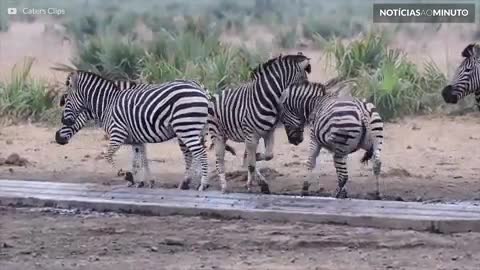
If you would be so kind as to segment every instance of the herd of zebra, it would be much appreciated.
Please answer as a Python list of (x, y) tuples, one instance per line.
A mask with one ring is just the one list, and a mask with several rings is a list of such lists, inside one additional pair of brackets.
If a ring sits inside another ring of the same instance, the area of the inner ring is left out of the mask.
[[(307, 163), (308, 170), (312, 172), (321, 149), (326, 149), (332, 153), (338, 180), (338, 186), (334, 194), (338, 198), (347, 198), (346, 185), (348, 179), (347, 156), (360, 149), (366, 150), (361, 162), (372, 160), (374, 173), (377, 182), (376, 191), (379, 192), (378, 179), (381, 168), (380, 154), (383, 146), (383, 121), (374, 104), (351, 96), (341, 96), (331, 88), (344, 81), (340, 79), (333, 79), (324, 84), (307, 80), (311, 70), (310, 58), (299, 53), (279, 56), (269, 60), (252, 70), (250, 80), (235, 88), (224, 89), (213, 95), (199, 82), (192, 80), (176, 80), (158, 84), (146, 84), (129, 81), (113, 81), (91, 72), (76, 70), (71, 71), (67, 77), (66, 89), (60, 105), (64, 107), (62, 117), (62, 126), (56, 133), (56, 142), (64, 145), (91, 120), (96, 121), (105, 131), (110, 139), (105, 158), (129, 182), (129, 186), (154, 186), (149, 167), (145, 144), (163, 142), (176, 137), (185, 161), (185, 175), (179, 185), (179, 189), (188, 189), (194, 172), (194, 164), (200, 165), (201, 177), (198, 190), (204, 190), (209, 187), (206, 135), (211, 138), (211, 147), (215, 148), (216, 166), (222, 192), (228, 192), (227, 180), (225, 174), (225, 155), (227, 151), (235, 155), (235, 150), (227, 144), (228, 140), (245, 143), (243, 163), (248, 169), (246, 188), (250, 191), (255, 181), (264, 193), (270, 193), (269, 186), (256, 167), (256, 162), (262, 160), (268, 161), (274, 157), (274, 130), (280, 122), (286, 130), (289, 143), (297, 145), (303, 141), (304, 127), (310, 125), (310, 152)], [(477, 69), (480, 52), (478, 45), (470, 44), (462, 53), (465, 59), (462, 63), (453, 82), (443, 90), (442, 94), (446, 103), (454, 103), (480, 86), (479, 73)], [(133, 153), (132, 170), (124, 172), (116, 167), (113, 156), (123, 143), (131, 145)], [(256, 153), (261, 138), (265, 145), (265, 153)], [(139, 181), (135, 182), (139, 169), (143, 169)], [(478, 101), (480, 93), (476, 93)]]

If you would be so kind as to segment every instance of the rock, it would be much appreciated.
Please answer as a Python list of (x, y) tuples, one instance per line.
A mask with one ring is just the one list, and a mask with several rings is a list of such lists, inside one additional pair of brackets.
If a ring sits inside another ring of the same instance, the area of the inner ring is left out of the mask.
[(422, 128), (420, 127), (416, 124), (414, 123), (412, 126), (412, 130), (419, 130)]
[(7, 140), (6, 141), (7, 146), (8, 145), (12, 145), (13, 143), (13, 141), (9, 139)]
[(154, 246), (151, 246), (150, 249), (150, 251), (155, 252), (159, 251), (158, 250), (158, 247)]
[(412, 146), (409, 145), (405, 148), (408, 149), (412, 149)]
[(164, 239), (164, 243), (165, 245), (174, 246), (184, 246), (184, 241), (183, 239), (175, 238), (166, 238)]
[(5, 242), (2, 244), (2, 248), (13, 248), (13, 246)]
[(5, 164), (11, 165), (15, 165), (20, 159), (20, 157), (17, 153), (13, 153), (9, 155), (5, 161)]

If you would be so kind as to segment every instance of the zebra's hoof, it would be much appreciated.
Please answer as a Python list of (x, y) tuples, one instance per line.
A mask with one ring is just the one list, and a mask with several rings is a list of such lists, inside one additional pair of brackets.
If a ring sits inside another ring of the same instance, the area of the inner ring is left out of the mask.
[(180, 190), (189, 190), (189, 182), (187, 181), (185, 181), (181, 183), (179, 187)]
[(260, 184), (261, 193), (266, 194), (271, 194), (269, 187), (267, 183), (264, 182)]
[(335, 197), (339, 199), (344, 199), (348, 198), (348, 195), (346, 190), (345, 189), (341, 189), (343, 190), (338, 191)]
[(200, 184), (197, 189), (199, 190), (197, 191), (204, 191), (208, 189), (210, 185), (208, 184)]
[(154, 180), (150, 180), (149, 183), (149, 188), (154, 188), (155, 182)]
[(122, 170), (124, 169), (119, 169), (121, 170), (118, 170), (117, 175), (118, 177), (125, 176), (125, 178), (127, 173), (124, 171)]
[(137, 188), (141, 188), (145, 187), (145, 182), (144, 181), (140, 181), (139, 183), (138, 181)]
[(302, 188), (301, 195), (302, 196), (308, 196), (309, 194), (309, 188), (311, 184), (307, 181), (304, 181)]
[(133, 175), (131, 172), (126, 172), (125, 175), (124, 179), (128, 182), (129, 182), (129, 186), (131, 186), (135, 185), (135, 183)]

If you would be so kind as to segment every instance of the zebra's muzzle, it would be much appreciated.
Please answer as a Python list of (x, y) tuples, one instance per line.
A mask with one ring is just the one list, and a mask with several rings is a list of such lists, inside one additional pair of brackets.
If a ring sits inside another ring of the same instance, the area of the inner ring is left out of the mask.
[(445, 102), (451, 104), (456, 104), (458, 101), (458, 96), (454, 94), (453, 93), (453, 88), (451, 85), (447, 85), (442, 91), (442, 96)]
[(290, 144), (292, 144), (296, 146), (303, 142), (303, 132), (297, 131), (293, 131), (288, 133), (287, 134), (288, 140)]
[(55, 135), (55, 139), (56, 143), (61, 144), (59, 145), (64, 145), (68, 143), (69, 141), (68, 139), (62, 136), (60, 130), (58, 130)]

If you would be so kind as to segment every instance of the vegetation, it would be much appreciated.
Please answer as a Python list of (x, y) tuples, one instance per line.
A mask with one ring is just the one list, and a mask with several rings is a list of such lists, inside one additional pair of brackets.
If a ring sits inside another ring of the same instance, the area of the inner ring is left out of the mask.
[(11, 76), (9, 82), (0, 82), (0, 116), (9, 118), (38, 120), (44, 116), (43, 113), (47, 111), (53, 107), (54, 101), (56, 95), (53, 92), (49, 90), (49, 85), (44, 81), (34, 79), (30, 77), (30, 72), (34, 59), (28, 57), (21, 66), (16, 65), (12, 70)]
[(446, 85), (446, 77), (433, 62), (425, 62), (425, 68), (421, 70), (409, 60), (402, 51), (389, 48), (384, 35), (377, 33), (371, 33), (347, 45), (337, 40), (332, 42), (327, 49), (328, 55), (334, 58), (338, 74), (346, 78), (353, 78), (356, 82), (351, 94), (363, 97), (374, 103), (381, 114), (386, 120), (414, 113), (422, 113), (431, 111), (441, 103), (439, 92), (442, 86)]
[[(17, 0), (15, 6), (42, 7), (53, 5), (69, 11), (68, 16), (58, 17), (58, 21), (64, 26), (76, 49), (71, 61), (75, 67), (93, 71), (113, 79), (138, 79), (157, 83), (182, 78), (199, 80), (212, 92), (220, 91), (224, 88), (247, 80), (251, 69), (280, 50), (316, 45), (326, 51), (340, 76), (356, 79), (353, 94), (364, 97), (375, 103), (387, 120), (409, 114), (429, 112), (442, 103), (438, 91), (447, 79), (432, 60), (419, 67), (412, 63), (404, 53), (390, 48), (387, 33), (368, 30), (371, 13), (371, 2), (348, 0), (329, 1), (281, 0), (247, 0), (243, 1), (227, 0), (170, 0), (160, 1), (150, 0), (126, 1), (76, 0), (59, 2), (54, 0)], [(16, 68), (10, 82), (0, 83), (1, 99), (0, 115), (43, 119), (42, 112), (55, 110), (47, 85), (28, 76), (31, 65), (28, 61), (23, 68)], [(274, 36), (274, 44), (270, 44), (262, 50), (258, 44), (255, 49), (229, 46), (220, 42), (223, 34), (250, 39), (259, 25)], [(414, 35), (424, 31), (418, 25), (400, 24), (386, 29), (391, 33), (402, 30)], [(0, 13), (0, 32), (8, 29), (10, 17)], [(422, 27), (429, 27), (438, 32), (442, 24), (430, 24)], [(18, 20), (29, 20), (37, 17), (22, 18)]]

